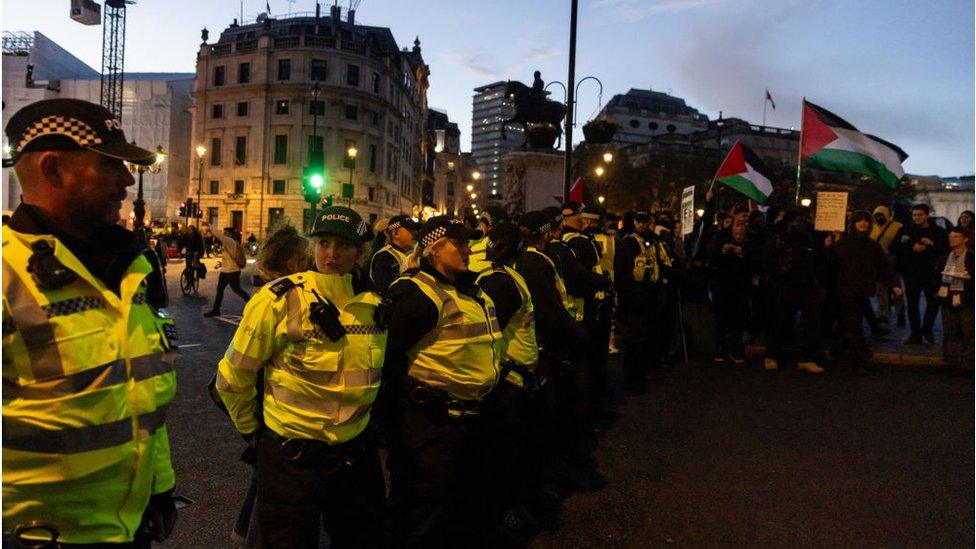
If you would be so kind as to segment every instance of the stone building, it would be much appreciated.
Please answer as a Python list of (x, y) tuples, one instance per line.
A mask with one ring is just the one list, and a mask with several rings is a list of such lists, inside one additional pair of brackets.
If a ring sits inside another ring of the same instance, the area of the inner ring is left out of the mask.
[[(262, 237), (269, 226), (287, 218), (300, 227), (309, 223), (309, 206), (303, 199), (302, 182), (310, 148), (316, 145), (323, 149), (326, 173), (323, 197), (332, 196), (335, 204), (349, 204), (368, 220), (416, 210), (420, 203), (429, 68), (423, 60), (418, 39), (410, 50), (399, 48), (389, 28), (355, 24), (355, 11), (349, 11), (344, 21), (339, 6), (332, 6), (330, 16), (299, 14), (273, 18), (265, 14), (249, 24), (232, 23), (214, 43), (208, 43), (206, 30), (198, 55), (194, 92), (193, 149), (205, 147), (205, 154), (195, 165), (191, 189), (198, 192), (203, 220), (213, 227), (233, 226)], [(343, 194), (351, 182), (352, 196)]]
[[(121, 125), (128, 139), (149, 150), (160, 146), (169, 154), (157, 174), (146, 172), (143, 176), (143, 193), (147, 209), (147, 221), (161, 222), (176, 218), (179, 203), (185, 199), (190, 166), (190, 149), (192, 73), (124, 73), (123, 78)], [(100, 103), (100, 74), (41, 33), (5, 32), (3, 36), (3, 124), (23, 106), (44, 99), (71, 98)], [(19, 204), (21, 189), (13, 169), (3, 168), (2, 180), (3, 210), (12, 210)], [(129, 200), (123, 203), (122, 220), (129, 220), (138, 186), (134, 185), (129, 188)]]
[(704, 130), (709, 127), (708, 117), (689, 106), (680, 98), (665, 93), (631, 88), (626, 94), (616, 94), (603, 108), (596, 118), (613, 122), (618, 126), (613, 143), (617, 146), (648, 143), (654, 136), (674, 134), (689, 134)]

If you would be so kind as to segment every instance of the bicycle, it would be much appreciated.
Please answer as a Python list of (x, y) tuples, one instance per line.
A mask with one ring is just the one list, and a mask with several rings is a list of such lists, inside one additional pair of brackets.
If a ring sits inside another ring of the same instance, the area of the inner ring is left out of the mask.
[(199, 254), (193, 253), (187, 255), (185, 267), (181, 274), (180, 283), (181, 290), (184, 296), (194, 296), (198, 295), (199, 281), (198, 271), (199, 265)]

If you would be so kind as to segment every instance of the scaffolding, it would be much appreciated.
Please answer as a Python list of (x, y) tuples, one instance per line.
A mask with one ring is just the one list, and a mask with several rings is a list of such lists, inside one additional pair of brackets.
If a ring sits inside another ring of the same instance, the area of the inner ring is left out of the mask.
[(101, 104), (121, 120), (125, 39), (126, 0), (106, 0), (103, 24), (103, 43), (100, 100)]

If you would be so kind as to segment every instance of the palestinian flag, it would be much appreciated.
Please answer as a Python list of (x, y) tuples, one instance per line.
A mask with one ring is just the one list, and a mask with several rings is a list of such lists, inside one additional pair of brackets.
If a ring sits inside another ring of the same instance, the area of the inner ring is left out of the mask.
[(716, 182), (727, 186), (743, 194), (760, 205), (765, 204), (766, 200), (773, 190), (768, 170), (763, 162), (753, 151), (737, 141), (727, 155), (714, 178)]
[(801, 131), (800, 154), (802, 166), (832, 171), (847, 172), (877, 177), (888, 187), (894, 189), (904, 173), (901, 163), (909, 156), (895, 145), (870, 135), (859, 132), (855, 127), (827, 110), (804, 100)]

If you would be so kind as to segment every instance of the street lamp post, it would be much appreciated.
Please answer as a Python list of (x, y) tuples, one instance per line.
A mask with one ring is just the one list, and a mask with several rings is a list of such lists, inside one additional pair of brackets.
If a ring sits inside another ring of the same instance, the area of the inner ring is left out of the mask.
[(197, 197), (194, 214), (196, 219), (195, 225), (199, 230), (200, 217), (196, 215), (196, 211), (200, 211), (200, 204), (203, 176), (202, 177), (204, 160), (207, 150), (203, 145), (198, 145), (195, 150), (198, 158), (198, 176)]
[(136, 233), (138, 242), (143, 245), (147, 244), (145, 232), (145, 204), (143, 192), (143, 174), (147, 171), (154, 174), (159, 172), (167, 155), (163, 150), (161, 146), (156, 146), (156, 154), (154, 163), (148, 166), (141, 166), (133, 164), (128, 164), (129, 171), (138, 175), (138, 181), (137, 196), (133, 204), (133, 227)]
[(358, 151), (355, 146), (350, 146), (347, 150), (347, 156), (349, 160), (349, 188), (350, 188), (348, 204), (351, 209), (352, 199), (354, 195), (353, 175), (353, 171)]

